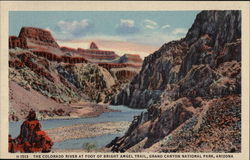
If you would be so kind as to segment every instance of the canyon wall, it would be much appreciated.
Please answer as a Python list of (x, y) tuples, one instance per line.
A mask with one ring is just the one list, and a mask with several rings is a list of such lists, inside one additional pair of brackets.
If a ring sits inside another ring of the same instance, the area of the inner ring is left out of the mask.
[(157, 51), (145, 58), (140, 72), (131, 82), (128, 87), (123, 90), (113, 99), (112, 104), (123, 104), (135, 108), (148, 108), (146, 112), (139, 115), (134, 119), (124, 136), (118, 137), (106, 146), (115, 152), (217, 152), (241, 152), (241, 90), (241, 11), (202, 11), (197, 16), (192, 26), (189, 30), (185, 38), (165, 44)]
[[(203, 96), (210, 93), (206, 90), (202, 90), (211, 85), (213, 80), (220, 78), (213, 73), (214, 69), (224, 62), (236, 60), (238, 63), (241, 59), (241, 40), (240, 42), (241, 34), (241, 19), (239, 11), (211, 11), (209, 12), (202, 12), (198, 14), (193, 25), (189, 30), (185, 38), (178, 41), (173, 41), (163, 45), (160, 49), (144, 59), (141, 71), (131, 82), (128, 88), (124, 89), (112, 102), (114, 104), (122, 104), (136, 108), (146, 108), (151, 105), (159, 102), (161, 94), (166, 91), (174, 96), (178, 96), (181, 94), (197, 96), (198, 95)], [(202, 86), (203, 80), (202, 73), (206, 76), (212, 76), (207, 78), (206, 87)], [(240, 88), (236, 87), (233, 91), (240, 92)], [(193, 80), (188, 81), (189, 84), (183, 82), (188, 78)], [(200, 74), (200, 78), (197, 78), (196, 74)]]

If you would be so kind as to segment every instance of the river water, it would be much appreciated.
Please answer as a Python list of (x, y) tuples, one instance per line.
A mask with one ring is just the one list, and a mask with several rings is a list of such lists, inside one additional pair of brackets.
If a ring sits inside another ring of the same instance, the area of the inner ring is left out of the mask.
[[(58, 120), (60, 119), (49, 120), (40, 120), (41, 125), (43, 130), (60, 127), (73, 125), (78, 124), (82, 124), (86, 123), (90, 124), (92, 123), (107, 122), (113, 122), (126, 121), (130, 122), (132, 121), (134, 116), (138, 115), (142, 112), (146, 111), (146, 109), (132, 109), (122, 105), (113, 106), (111, 105), (108, 107), (111, 109), (118, 110), (121, 112), (106, 112), (101, 114), (100, 116), (87, 118), (67, 119)], [(117, 136), (120, 136), (124, 133), (119, 133), (117, 134), (110, 134), (99, 136), (89, 138), (85, 138), (69, 140), (64, 141), (55, 143), (53, 146), (54, 149), (82, 149), (83, 145), (88, 142), (94, 143), (98, 149), (99, 148), (104, 146), (107, 144)], [(11, 134), (13, 138), (18, 136), (20, 132), (20, 127), (22, 123), (22, 121), (17, 121), (19, 122), (10, 122), (9, 125), (9, 134)]]

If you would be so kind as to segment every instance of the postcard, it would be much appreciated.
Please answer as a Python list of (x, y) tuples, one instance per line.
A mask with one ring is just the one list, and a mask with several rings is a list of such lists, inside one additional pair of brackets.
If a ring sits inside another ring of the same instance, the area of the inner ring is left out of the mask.
[(11, 2), (0, 2), (1, 16), (1, 105), (1, 147), (0, 158), (23, 159), (156, 159), (184, 159), (197, 160), (206, 159), (245, 160), (249, 159), (249, 37), (249, 2), (163, 2), (159, 1), (129, 2), (124, 1), (102, 2), (95, 1), (31, 2)]

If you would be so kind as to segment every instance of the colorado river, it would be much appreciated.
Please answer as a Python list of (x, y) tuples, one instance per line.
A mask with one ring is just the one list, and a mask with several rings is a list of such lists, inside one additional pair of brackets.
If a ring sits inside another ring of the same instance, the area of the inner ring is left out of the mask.
[[(137, 115), (142, 114), (140, 113), (147, 110), (145, 109), (132, 109), (125, 106), (120, 105), (118, 106), (111, 106), (110, 104), (109, 108), (112, 109), (121, 111), (119, 112), (106, 112), (97, 117), (84, 118), (70, 119), (62, 119), (40, 120), (41, 126), (42, 124), (42, 129), (45, 130), (61, 127), (74, 125), (81, 124), (88, 124), (106, 122), (118, 122), (125, 121), (130, 122), (132, 121), (134, 116)], [(90, 143), (95, 143), (97, 148), (103, 147), (104, 146), (117, 136), (121, 136), (124, 132), (120, 132), (120, 133), (109, 134), (93, 137), (87, 138), (73, 139), (67, 140), (60, 142), (56, 142), (53, 147), (55, 149), (81, 149), (85, 143), (92, 142)], [(22, 122), (22, 121), (18, 122), (10, 122), (9, 127), (9, 133), (14, 137), (18, 136)]]

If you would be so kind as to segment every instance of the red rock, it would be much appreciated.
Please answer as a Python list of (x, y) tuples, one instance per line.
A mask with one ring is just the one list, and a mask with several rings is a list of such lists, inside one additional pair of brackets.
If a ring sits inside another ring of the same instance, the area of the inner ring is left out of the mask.
[(73, 48), (65, 47), (64, 46), (60, 48), (62, 50), (60, 51), (67, 52), (78, 53), (78, 50)]
[(36, 44), (43, 45), (51, 46), (54, 47), (59, 48), (59, 46), (54, 39), (49, 31), (43, 29), (31, 27), (22, 27), (22, 28), (19, 34), (19, 38), (27, 39), (31, 41)]
[(98, 46), (93, 42), (91, 42), (90, 47), (90, 49), (98, 49)]
[(24, 63), (17, 59), (13, 60), (15, 61), (9, 61), (9, 66), (12, 67), (17, 68), (15, 69), (23, 68), (24, 67)]
[(27, 45), (27, 43), (25, 39), (24, 38), (20, 38), (15, 36), (10, 36), (9, 39), (9, 48), (17, 48), (15, 47), (24, 48), (28, 48)]
[(20, 134), (17, 138), (13, 139), (12, 138), (10, 134), (9, 137), (9, 152), (13, 152), (11, 153), (18, 152), (32, 153), (35, 152), (50, 152), (53, 145), (53, 143), (51, 139), (47, 136), (45, 132), (41, 130), (41, 125), (37, 119), (36, 120), (36, 115), (35, 111), (31, 110), (29, 113), (28, 117), (27, 115), (27, 120), (22, 123), (21, 128)]

